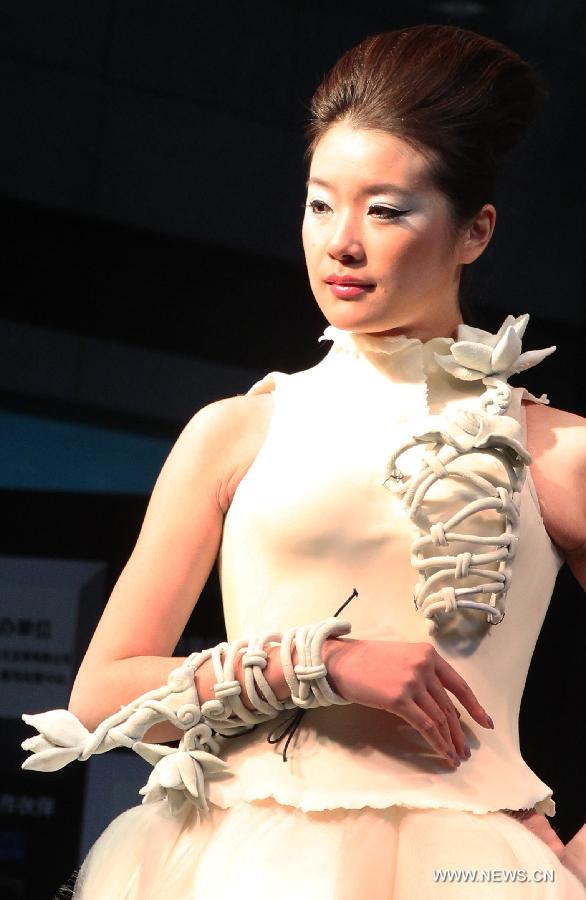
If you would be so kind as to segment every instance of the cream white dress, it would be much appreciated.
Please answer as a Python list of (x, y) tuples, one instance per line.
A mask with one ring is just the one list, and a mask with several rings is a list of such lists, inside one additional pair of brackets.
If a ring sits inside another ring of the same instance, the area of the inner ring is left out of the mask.
[[(225, 521), (220, 560), (221, 585), (228, 640), (316, 621), (331, 616), (356, 587), (358, 594), (342, 613), (352, 624), (351, 638), (396, 641), (428, 641), (464, 677), (495, 722), (494, 731), (479, 726), (455, 698), (472, 756), (453, 771), (404, 720), (386, 712), (354, 705), (307, 709), (283, 760), (283, 741), (269, 744), (267, 737), (290, 712), (239, 737), (219, 738), (229, 772), (206, 780), (207, 813), (187, 803), (178, 815), (171, 815), (164, 799), (130, 808), (111, 823), (87, 856), (74, 893), (75, 900), (229, 900), (240, 897), (318, 900), (417, 900), (434, 896), (566, 900), (586, 897), (586, 891), (540, 839), (503, 810), (535, 809), (550, 816), (556, 812), (551, 788), (522, 760), (517, 718), (528, 669), (562, 559), (546, 532), (528, 467), (520, 492), (519, 516), (503, 619), (490, 625), (485, 614), (457, 607), (448, 626), (430, 632), (430, 622), (414, 602), (413, 540), (421, 533), (406, 513), (403, 497), (383, 484), (390, 453), (431, 415), (477, 410), (484, 385), (457, 378), (439, 365), (436, 354), (449, 355), (452, 339), (438, 338), (425, 343), (402, 336), (381, 338), (350, 334), (331, 327), (324, 333), (333, 345), (319, 365), (294, 374), (272, 373), (250, 390), (273, 393), (272, 420), (264, 444), (236, 492)], [(444, 521), (473, 497), (466, 482), (454, 477), (441, 480), (427, 502)], [(465, 465), (499, 480), (492, 456), (480, 452), (466, 455)], [(506, 414), (523, 425), (523, 388), (514, 388)], [(421, 465), (422, 444), (408, 450), (400, 464), (404, 477)], [(495, 535), (494, 510), (477, 515), (474, 534)], [(441, 870), (477, 872), (468, 876), (442, 875)], [(460, 584), (474, 583), (473, 576), (459, 572)]]

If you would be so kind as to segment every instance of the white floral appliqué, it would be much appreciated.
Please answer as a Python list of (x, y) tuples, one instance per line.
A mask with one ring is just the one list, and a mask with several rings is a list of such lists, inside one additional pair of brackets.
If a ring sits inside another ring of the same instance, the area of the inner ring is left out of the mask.
[(508, 315), (495, 335), (481, 329), (462, 324), (458, 329), (458, 339), (450, 347), (450, 355), (434, 354), (438, 364), (456, 378), (471, 381), (495, 375), (505, 380), (514, 374), (525, 370), (536, 365), (556, 350), (555, 346), (523, 353), (521, 341), (529, 320), (529, 315), (525, 314), (516, 318)]

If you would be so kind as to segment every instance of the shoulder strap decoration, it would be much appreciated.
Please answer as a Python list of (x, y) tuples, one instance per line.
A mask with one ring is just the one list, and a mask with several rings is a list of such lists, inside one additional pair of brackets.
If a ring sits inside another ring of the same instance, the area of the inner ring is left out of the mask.
[[(512, 575), (511, 566), (517, 545), (521, 490), (531, 457), (524, 444), (521, 425), (508, 414), (513, 389), (506, 382), (510, 376), (537, 364), (554, 351), (555, 347), (521, 353), (521, 340), (530, 316), (524, 315), (517, 318), (508, 315), (496, 335), (465, 325), (459, 326), (458, 339), (450, 347), (449, 355), (435, 355), (437, 363), (454, 378), (470, 381), (481, 379), (486, 389), (479, 399), (479, 412), (460, 410), (455, 413), (429, 417), (414, 430), (410, 438), (394, 451), (388, 463), (384, 484), (393, 492), (403, 494), (404, 507), (421, 534), (412, 542), (411, 563), (420, 576), (414, 595), (415, 606), (427, 618), (429, 632), (433, 633), (462, 607), (486, 611), (488, 624), (499, 624), (505, 616), (505, 602)], [(445, 521), (428, 522), (420, 513), (431, 488), (443, 478), (462, 479), (477, 496)], [(476, 515), (491, 510), (500, 518), (502, 531), (492, 535), (467, 533), (465, 523)], [(499, 475), (481, 474), (457, 464), (470, 453), (488, 454), (499, 463)], [(419, 470), (408, 478), (400, 469), (399, 458), (415, 445), (427, 445)], [(461, 551), (462, 544), (474, 549)]]

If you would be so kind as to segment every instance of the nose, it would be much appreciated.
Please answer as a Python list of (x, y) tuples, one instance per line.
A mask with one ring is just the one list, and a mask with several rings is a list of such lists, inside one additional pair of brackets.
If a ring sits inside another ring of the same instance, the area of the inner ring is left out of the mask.
[(364, 250), (362, 242), (356, 230), (356, 223), (352, 221), (352, 217), (348, 215), (339, 218), (337, 224), (332, 227), (332, 232), (329, 240), (327, 244), (327, 251), (331, 258), (340, 259), (347, 257), (354, 259), (358, 259), (362, 258), (364, 254)]

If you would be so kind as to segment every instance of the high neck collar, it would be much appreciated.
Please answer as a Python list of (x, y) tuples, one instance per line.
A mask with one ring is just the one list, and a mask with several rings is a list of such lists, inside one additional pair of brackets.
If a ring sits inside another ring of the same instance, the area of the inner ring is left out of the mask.
[[(339, 362), (344, 370), (346, 362), (359, 365), (352, 375), (353, 383), (359, 371), (363, 373), (371, 391), (375, 382), (379, 383), (382, 375), (383, 382), (421, 388), (425, 397), (428, 411), (435, 414), (441, 410), (445, 402), (453, 400), (470, 400), (474, 403), (485, 387), (479, 382), (466, 382), (453, 377), (438, 365), (437, 356), (443, 356), (449, 353), (454, 341), (451, 337), (436, 337), (423, 342), (417, 338), (410, 338), (403, 334), (378, 336), (345, 331), (329, 324), (319, 340), (332, 341), (332, 345), (324, 361), (329, 360), (337, 371)], [(414, 394), (411, 401), (416, 404)]]
[(449, 347), (455, 342), (449, 337), (436, 337), (424, 342), (417, 338), (410, 338), (403, 334), (393, 335), (377, 335), (357, 333), (343, 330), (328, 324), (318, 341), (332, 340), (332, 351), (352, 354), (356, 356), (370, 356), (374, 354), (382, 354), (389, 357), (401, 352), (409, 348), (420, 351), (424, 361), (434, 362), (434, 353), (449, 353)]

